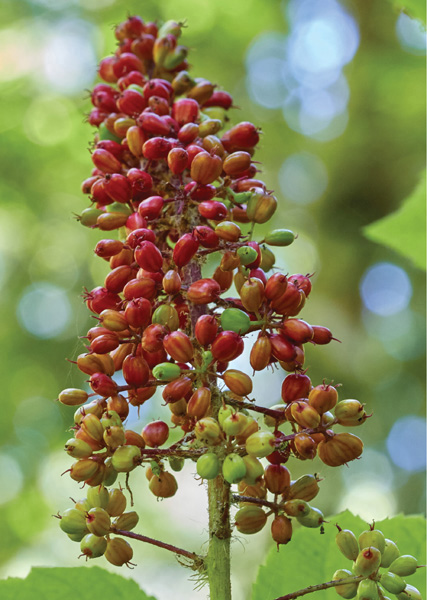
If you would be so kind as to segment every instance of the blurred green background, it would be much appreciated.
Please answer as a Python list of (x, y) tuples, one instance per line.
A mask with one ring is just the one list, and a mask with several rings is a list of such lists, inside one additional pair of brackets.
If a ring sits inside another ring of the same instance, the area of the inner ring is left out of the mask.
[[(280, 200), (274, 224), (299, 232), (298, 240), (289, 248), (278, 250), (278, 262), (286, 272), (313, 273), (313, 291), (301, 316), (313, 324), (327, 325), (343, 343), (308, 349), (306, 363), (315, 386), (324, 379), (342, 382), (340, 398), (359, 398), (374, 415), (358, 432), (367, 446), (362, 459), (340, 469), (330, 469), (318, 461), (289, 464), (294, 477), (306, 472), (318, 472), (325, 480), (315, 505), (328, 515), (348, 507), (367, 520), (425, 511), (425, 389), (425, 272), (403, 254), (366, 239), (362, 228), (396, 210), (418, 184), (425, 161), (425, 34), (420, 24), (382, 0), (351, 1), (325, 0), (155, 0), (119, 2), (111, 0), (1, 0), (0, 73), (1, 98), (0, 125), (0, 281), (2, 285), (0, 318), (2, 402), (0, 465), (0, 576), (24, 576), (32, 565), (78, 565), (78, 548), (60, 533), (51, 515), (70, 506), (69, 498), (85, 495), (66, 477), (59, 476), (71, 463), (61, 450), (74, 412), (53, 401), (62, 388), (82, 385), (83, 377), (63, 359), (82, 352), (78, 339), (92, 323), (80, 297), (82, 287), (100, 285), (106, 272), (91, 252), (100, 234), (82, 228), (72, 217), (88, 205), (79, 187), (92, 168), (88, 150), (93, 131), (83, 122), (91, 104), (85, 91), (95, 83), (97, 62), (115, 49), (112, 27), (130, 14), (140, 14), (145, 20), (187, 19), (182, 42), (191, 48), (190, 59), (194, 74), (211, 80), (232, 93), (237, 110), (232, 113), (232, 123), (250, 119), (264, 131), (257, 155), (264, 179)], [(134, 485), (138, 506), (145, 507), (139, 531), (194, 550), (208, 539), (205, 489), (193, 481), (191, 464), (179, 478), (180, 490), (173, 500), (159, 503), (149, 494), (143, 474)], [(146, 591), (165, 599), (172, 584), (177, 597), (198, 598), (181, 567), (161, 550), (137, 548), (137, 570), (123, 574), (134, 577)], [(234, 543), (235, 580), (240, 577), (243, 560), (246, 576), (235, 586), (236, 600), (248, 598), (252, 574), (272, 543), (267, 531)], [(282, 373), (258, 374), (254, 386), (261, 403), (271, 405), (279, 401)], [(153, 400), (141, 414), (145, 419), (162, 416), (160, 401)], [(233, 364), (247, 368), (248, 353)], [(137, 415), (132, 414), (130, 424), (138, 430)], [(422, 209), (413, 220), (424, 220)], [(404, 231), (411, 245), (411, 231)]]

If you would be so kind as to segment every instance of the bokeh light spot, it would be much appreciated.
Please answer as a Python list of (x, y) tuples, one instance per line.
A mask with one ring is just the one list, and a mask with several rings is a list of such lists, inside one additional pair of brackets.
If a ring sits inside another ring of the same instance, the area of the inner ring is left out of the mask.
[(390, 263), (382, 262), (369, 267), (363, 276), (360, 285), (360, 292), (363, 302), (367, 309), (381, 316), (388, 316), (399, 312), (407, 307), (410, 301), (412, 294), (412, 288), (410, 280), (407, 274), (402, 268)]
[(68, 19), (58, 23), (50, 29), (51, 33), (47, 37), (43, 52), (43, 64), (45, 77), (50, 88), (55, 91), (64, 94), (80, 93), (86, 87), (90, 86), (95, 77), (97, 60), (92, 42), (92, 28), (89, 23), (78, 19)]
[(398, 18), (396, 24), (396, 34), (400, 44), (404, 50), (410, 53), (418, 55), (422, 55), (426, 53), (426, 30), (420, 21), (411, 18), (404, 13), (401, 13)]
[(71, 308), (70, 303), (64, 290), (47, 282), (38, 282), (25, 289), (18, 306), (17, 312), (18, 318), (22, 326), (33, 335), (40, 338), (50, 338), (54, 337), (63, 331), (68, 324), (71, 316)]
[(328, 182), (328, 175), (326, 167), (320, 157), (304, 152), (289, 156), (283, 163), (279, 173), (279, 181), (281, 190), (285, 198), (293, 202), (300, 204), (309, 204), (319, 199), (326, 190)]
[(396, 510), (396, 500), (389, 487), (376, 479), (372, 478), (373, 479), (360, 482), (348, 488), (346, 493), (342, 498), (338, 508), (338, 512), (349, 510), (368, 522), (375, 520), (381, 520), (393, 516)]
[(4, 453), (0, 454), (0, 488), (2, 492), (0, 496), (0, 504), (5, 504), (15, 498), (21, 490), (23, 483), (23, 476), (18, 462), (12, 457)]
[(410, 472), (416, 472), (425, 470), (426, 464), (426, 424), (423, 418), (413, 415), (408, 415), (396, 421), (389, 433), (386, 443), (389, 454), (394, 464), (403, 469)]

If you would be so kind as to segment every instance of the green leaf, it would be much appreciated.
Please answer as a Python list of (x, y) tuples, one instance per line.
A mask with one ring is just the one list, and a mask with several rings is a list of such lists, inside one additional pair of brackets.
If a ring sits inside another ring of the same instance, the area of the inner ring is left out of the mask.
[(97, 597), (103, 600), (155, 600), (153, 596), (148, 596), (140, 589), (135, 581), (128, 579), (95, 566), (94, 567), (60, 568), (33, 568), (26, 579), (10, 578), (0, 581), (0, 599), (5, 600), (69, 600), (73, 598), (80, 600), (92, 600)]
[(418, 268), (426, 269), (426, 252), (425, 231), (426, 209), (426, 173), (424, 172), (419, 184), (398, 210), (382, 219), (371, 224), (364, 228), (364, 233), (367, 238), (373, 241), (389, 247), (411, 260)]
[[(318, 529), (300, 528), (296, 530), (290, 543), (286, 546), (281, 546), (279, 552), (273, 546), (268, 554), (264, 565), (260, 567), (253, 591), (252, 600), (271, 600), (306, 587), (330, 581), (335, 571), (340, 568), (351, 569), (352, 563), (341, 554), (335, 542), (336, 531), (335, 522), (345, 529), (351, 529), (357, 538), (361, 532), (367, 528), (367, 523), (362, 519), (346, 511), (335, 516), (329, 517), (323, 536)], [(418, 560), (419, 564), (425, 564), (425, 519), (420, 516), (399, 516), (375, 523), (376, 528), (382, 531), (386, 537), (396, 542), (402, 554), (413, 554)], [(407, 578), (407, 582), (417, 587), (425, 598), (425, 569), (418, 569), (415, 574)], [(321, 592), (321, 600), (336, 600), (340, 598), (332, 588)]]
[(391, 0), (394, 7), (399, 10), (402, 10), (412, 18), (419, 19), (425, 26), (426, 22), (426, 3), (422, 0)]

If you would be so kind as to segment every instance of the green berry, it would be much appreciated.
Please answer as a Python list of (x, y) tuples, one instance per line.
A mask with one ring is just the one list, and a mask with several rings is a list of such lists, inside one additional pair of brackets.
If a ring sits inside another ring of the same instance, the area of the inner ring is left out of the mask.
[(297, 516), (298, 522), (305, 527), (312, 528), (316, 528), (321, 526), (324, 521), (324, 515), (319, 509), (311, 507), (309, 513), (306, 515)]
[(227, 482), (231, 484), (240, 482), (245, 477), (246, 473), (246, 466), (244, 460), (237, 454), (232, 453), (227, 455), (223, 463), (222, 470), (224, 478)]
[(400, 553), (397, 546), (394, 541), (386, 538), (385, 541), (385, 548), (382, 554), (381, 567), (388, 568), (396, 558), (400, 556)]
[(152, 371), (153, 376), (157, 379), (161, 381), (171, 381), (176, 379), (180, 376), (181, 370), (177, 364), (173, 363), (164, 362), (155, 366)]
[(89, 458), (93, 454), (93, 450), (88, 443), (81, 439), (77, 439), (71, 438), (66, 442), (65, 446), (65, 450), (71, 457), (76, 458)]
[(215, 453), (210, 452), (203, 455), (198, 458), (196, 467), (198, 475), (204, 479), (210, 480), (216, 478), (219, 473), (220, 469), (220, 465), (218, 457)]
[(260, 507), (252, 505), (246, 505), (238, 511), (235, 516), (235, 526), (240, 533), (247, 534), (254, 534), (260, 531), (265, 525), (267, 520), (267, 516), (263, 509)]
[(220, 321), (222, 327), (224, 331), (232, 331), (241, 335), (244, 335), (249, 330), (251, 322), (249, 316), (243, 311), (239, 309), (235, 308), (226, 308), (221, 314)]
[(257, 253), (255, 249), (249, 246), (242, 246), (236, 252), (237, 256), (239, 256), (241, 264), (245, 266), (250, 264), (254, 262), (257, 258)]
[(259, 431), (254, 433), (247, 438), (245, 446), (246, 451), (249, 455), (254, 456), (258, 458), (266, 457), (274, 451), (275, 436), (273, 433), (264, 431)]
[(390, 566), (389, 569), (390, 572), (403, 577), (411, 575), (415, 573), (418, 566), (418, 562), (416, 558), (411, 555), (402, 555), (395, 559)]
[(172, 470), (176, 472), (180, 472), (183, 468), (185, 464), (185, 459), (181, 457), (176, 457), (172, 456), (170, 457), (169, 458), (169, 463)]
[(87, 528), (86, 531), (81, 533), (67, 534), (68, 538), (73, 541), (75, 542), (79, 542), (84, 538), (87, 533)]
[(380, 531), (375, 529), (371, 529), (362, 532), (358, 539), (360, 549), (371, 547), (377, 548), (382, 554), (385, 549), (385, 538), (384, 534)]
[(406, 583), (400, 576), (395, 574), (396, 573), (388, 572), (383, 574), (382, 574), (380, 582), (383, 587), (389, 592), (393, 594), (397, 594), (402, 593), (406, 586)]
[(359, 548), (357, 540), (353, 532), (349, 530), (344, 530), (342, 529), (338, 531), (335, 539), (338, 546), (343, 555), (350, 560), (356, 560), (359, 553)]
[(91, 533), (83, 537), (81, 541), (80, 547), (83, 554), (87, 557), (91, 559), (99, 557), (103, 555), (107, 547), (107, 541), (105, 537), (99, 537)]
[(70, 534), (79, 534), (87, 532), (87, 529), (85, 515), (79, 510), (75, 508), (71, 508), (64, 511), (59, 523), (60, 527), (65, 533)]
[(133, 470), (137, 465), (137, 461), (141, 456), (141, 452), (139, 447), (130, 445), (125, 445), (127, 446), (122, 446), (116, 449), (112, 457), (112, 465), (116, 472), (129, 472)]
[(415, 587), (409, 584), (407, 584), (403, 592), (402, 592), (397, 595), (397, 599), (400, 600), (422, 600), (422, 597), (420, 591)]
[(378, 587), (376, 582), (370, 579), (364, 579), (359, 583), (357, 591), (357, 600), (379, 600), (379, 594)]
[(359, 554), (354, 564), (354, 571), (356, 575), (362, 575), (366, 577), (370, 575), (376, 571), (379, 567), (381, 562), (381, 553), (377, 548), (373, 547), (369, 547), (363, 549)]
[(104, 463), (105, 467), (105, 469), (103, 481), (104, 486), (108, 487), (114, 484), (117, 478), (118, 474), (116, 470), (114, 468), (112, 464), (112, 457), (107, 457), (109, 458), (106, 458)]
[(283, 229), (277, 229), (268, 233), (265, 237), (265, 243), (271, 246), (287, 246), (291, 244), (295, 239), (295, 234), (291, 230)]
[[(351, 583), (343, 584), (334, 587), (335, 591), (342, 597), (348, 600), (355, 597), (357, 593), (358, 583), (352, 582)], [(335, 581), (348, 578), (353, 576), (352, 572), (346, 569), (339, 569), (333, 574), (332, 580)]]
[(249, 485), (253, 485), (263, 476), (264, 472), (264, 467), (260, 461), (254, 456), (247, 455), (243, 457), (246, 468), (246, 473), (244, 479)]
[(108, 505), (109, 499), (109, 492), (105, 487), (101, 485), (102, 486), (92, 487), (88, 489), (87, 498), (89, 505), (90, 503), (90, 508), (96, 507), (100, 507), (106, 509)]
[(286, 501), (284, 505), (284, 509), (287, 515), (292, 517), (307, 516), (311, 509), (310, 505), (306, 501), (298, 499), (293, 499), (295, 500), (290, 500)]

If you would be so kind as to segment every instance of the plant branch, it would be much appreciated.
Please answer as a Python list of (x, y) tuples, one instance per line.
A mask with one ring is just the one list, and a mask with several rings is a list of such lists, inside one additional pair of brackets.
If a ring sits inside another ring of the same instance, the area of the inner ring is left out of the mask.
[(295, 592), (284, 595), (277, 598), (274, 600), (292, 600), (301, 596), (318, 591), (341, 585), (352, 583), (357, 583), (361, 581), (366, 578), (363, 576), (356, 576), (327, 582), (308, 587)]
[(183, 549), (167, 543), (143, 535), (128, 531), (119, 529), (112, 527), (110, 532), (115, 534), (134, 539), (151, 544), (164, 549), (198, 562), (203, 562), (203, 557), (197, 554)]

